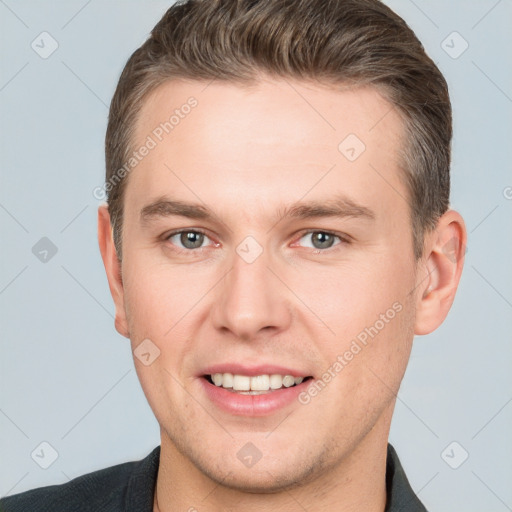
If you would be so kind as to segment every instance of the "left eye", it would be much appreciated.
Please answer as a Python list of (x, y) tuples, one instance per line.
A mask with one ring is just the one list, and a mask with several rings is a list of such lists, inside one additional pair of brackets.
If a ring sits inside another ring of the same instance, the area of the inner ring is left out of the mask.
[(340, 236), (336, 235), (333, 233), (325, 231), (310, 231), (303, 234), (300, 240), (307, 237), (311, 238), (313, 244), (312, 248), (317, 249), (328, 249), (332, 247), (335, 239), (340, 240), (340, 244), (343, 241)]
[(205, 234), (199, 231), (187, 230), (189, 231), (181, 231), (170, 234), (166, 239), (170, 241), (174, 244), (176, 243), (173, 241), (177, 236), (179, 241), (185, 249), (196, 249), (201, 248), (205, 238), (209, 238)]

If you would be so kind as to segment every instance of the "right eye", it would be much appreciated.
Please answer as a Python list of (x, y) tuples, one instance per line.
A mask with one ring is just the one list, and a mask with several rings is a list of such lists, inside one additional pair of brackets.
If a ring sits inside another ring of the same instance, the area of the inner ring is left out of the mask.
[[(173, 245), (177, 246), (179, 252), (191, 252), (198, 249), (201, 249), (203, 243), (207, 237), (205, 233), (199, 230), (185, 229), (187, 230), (181, 230), (175, 231), (170, 234), (164, 239), (170, 241)], [(181, 247), (178, 245), (181, 244)]]

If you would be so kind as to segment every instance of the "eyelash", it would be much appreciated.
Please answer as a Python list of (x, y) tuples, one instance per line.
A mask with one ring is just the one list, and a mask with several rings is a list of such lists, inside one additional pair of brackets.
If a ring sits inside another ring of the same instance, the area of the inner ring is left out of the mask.
[(299, 240), (305, 236), (314, 233), (320, 233), (329, 235), (338, 239), (339, 243), (332, 246), (326, 249), (310, 249), (310, 253), (315, 255), (322, 253), (329, 253), (333, 251), (336, 251), (339, 246), (346, 245), (350, 245), (350, 240), (348, 236), (338, 233), (331, 231), (315, 229), (311, 229), (302, 231), (299, 236)]
[[(298, 239), (302, 239), (306, 235), (314, 233), (321, 233), (329, 235), (339, 239), (340, 243), (326, 249), (313, 249), (310, 254), (317, 254), (330, 252), (340, 245), (347, 245), (351, 243), (347, 235), (342, 235), (335, 232), (315, 229), (311, 229), (301, 232)], [(174, 231), (165, 236), (165, 241), (169, 241), (174, 236), (184, 233), (198, 233), (203, 235), (208, 238), (209, 238), (208, 234), (203, 230), (194, 228), (195, 229), (185, 229)], [(194, 249), (184, 249), (175, 246), (175, 251), (179, 253), (186, 253), (201, 252), (207, 247), (202, 247)]]

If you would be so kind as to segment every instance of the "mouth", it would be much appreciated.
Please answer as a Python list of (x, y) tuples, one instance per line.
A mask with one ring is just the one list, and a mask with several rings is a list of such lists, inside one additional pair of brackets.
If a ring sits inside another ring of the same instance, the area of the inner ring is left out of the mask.
[(315, 377), (308, 375), (307, 370), (276, 365), (272, 363), (246, 364), (229, 362), (214, 364), (205, 368), (197, 375), (200, 392), (213, 407), (233, 417), (260, 417), (278, 414), (291, 407), (301, 406), (298, 396), (309, 387)]
[(273, 374), (249, 375), (226, 373), (213, 373), (202, 376), (208, 383), (232, 393), (242, 395), (263, 395), (273, 393), (282, 390), (296, 387), (303, 383), (312, 379), (312, 376), (294, 376), (290, 374)]

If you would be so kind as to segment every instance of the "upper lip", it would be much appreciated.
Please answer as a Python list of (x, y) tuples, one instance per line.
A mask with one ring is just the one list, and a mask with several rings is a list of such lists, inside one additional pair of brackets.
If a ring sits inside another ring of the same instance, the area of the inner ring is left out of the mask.
[(207, 366), (200, 374), (200, 376), (211, 375), (218, 373), (229, 373), (239, 375), (252, 376), (277, 374), (282, 375), (291, 375), (295, 377), (306, 377), (312, 374), (300, 370), (272, 364), (245, 365), (236, 363), (220, 363)]

